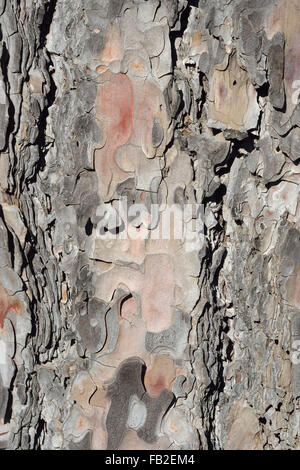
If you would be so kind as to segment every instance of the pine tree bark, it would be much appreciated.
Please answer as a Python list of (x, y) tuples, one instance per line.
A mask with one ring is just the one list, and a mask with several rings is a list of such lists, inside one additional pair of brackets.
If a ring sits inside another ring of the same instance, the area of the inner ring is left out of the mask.
[(0, 0), (0, 232), (0, 449), (298, 449), (300, 444), (300, 201), (299, 194), (300, 172), (300, 60), (299, 37), (300, 4), (296, 0)]

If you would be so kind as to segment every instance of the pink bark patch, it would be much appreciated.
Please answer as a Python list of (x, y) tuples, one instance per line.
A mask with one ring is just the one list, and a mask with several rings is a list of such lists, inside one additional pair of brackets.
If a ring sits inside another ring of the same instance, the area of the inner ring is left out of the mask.
[(161, 331), (170, 327), (173, 319), (173, 313), (174, 291), (175, 283), (173, 271), (173, 265), (169, 255), (161, 254), (154, 254), (146, 257), (145, 262), (145, 277), (143, 282), (143, 286), (141, 298), (142, 314), (148, 331), (157, 332)]
[(99, 178), (100, 190), (104, 198), (109, 197), (110, 190), (113, 180), (116, 184), (127, 174), (120, 169), (115, 160), (116, 150), (128, 141), (132, 132), (133, 98), (132, 86), (130, 81), (126, 75), (120, 73), (116, 75), (107, 70), (101, 75), (100, 80), (99, 89), (96, 101), (96, 118), (100, 121), (105, 143), (104, 147), (95, 151), (95, 167)]
[(164, 389), (171, 389), (173, 382), (176, 376), (176, 370), (173, 361), (169, 358), (165, 356), (156, 356), (153, 364), (151, 368), (146, 370), (145, 379), (145, 387), (148, 393), (152, 396), (159, 396)]

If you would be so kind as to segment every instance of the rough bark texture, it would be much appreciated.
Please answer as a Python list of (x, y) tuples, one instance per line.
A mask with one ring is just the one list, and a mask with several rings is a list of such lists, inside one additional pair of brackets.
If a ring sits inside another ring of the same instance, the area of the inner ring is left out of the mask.
[[(1, 0), (0, 102), (0, 447), (11, 449), (297, 449), (300, 444), (300, 209), (299, 194), (300, 172), (300, 88), (300, 0)], [(195, 245), (187, 235), (181, 239), (152, 239), (146, 212), (139, 222), (130, 218), (131, 238), (112, 238), (121, 231), (117, 214), (126, 195), (128, 206), (160, 204), (160, 215), (174, 203), (180, 212), (189, 204), (203, 204), (205, 218), (204, 234)]]

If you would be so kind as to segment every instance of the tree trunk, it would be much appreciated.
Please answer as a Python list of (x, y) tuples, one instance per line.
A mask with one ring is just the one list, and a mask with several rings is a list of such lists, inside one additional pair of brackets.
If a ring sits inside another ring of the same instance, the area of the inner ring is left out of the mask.
[(0, 448), (21, 449), (297, 449), (300, 444), (300, 222), (299, 182), (300, 140), (300, 57), (299, 40), (300, 3), (294, 0), (1, 0), (0, 101)]

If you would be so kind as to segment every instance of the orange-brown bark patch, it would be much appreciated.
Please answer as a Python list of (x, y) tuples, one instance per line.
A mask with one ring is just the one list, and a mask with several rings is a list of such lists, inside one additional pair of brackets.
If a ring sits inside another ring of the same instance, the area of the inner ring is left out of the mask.
[(4, 325), (4, 321), (8, 313), (12, 310), (14, 313), (19, 314), (21, 313), (21, 307), (20, 303), (14, 296), (10, 296), (4, 288), (0, 285), (0, 328), (3, 329)]

